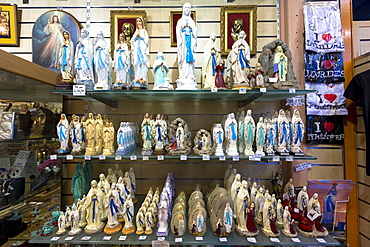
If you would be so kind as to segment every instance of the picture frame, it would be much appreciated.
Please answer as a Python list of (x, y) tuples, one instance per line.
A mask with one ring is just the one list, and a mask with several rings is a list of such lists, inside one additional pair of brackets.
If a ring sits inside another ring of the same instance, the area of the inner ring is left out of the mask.
[[(170, 14), (170, 31), (171, 47), (176, 47), (177, 45), (176, 26), (178, 21), (182, 16), (182, 10), (178, 11), (171, 11)], [(196, 24), (196, 11), (191, 11), (191, 17), (194, 21)]]
[(231, 51), (232, 45), (234, 41), (232, 34), (236, 34), (232, 32), (233, 28), (234, 21), (238, 19), (244, 24), (244, 30), (247, 36), (246, 40), (250, 47), (250, 55), (256, 55), (257, 51), (257, 5), (235, 5), (231, 6), (221, 6), (220, 17), (221, 23), (220, 27), (221, 45), (221, 55), (227, 55)]
[(0, 4), (0, 46), (19, 46), (19, 34), (18, 30), (17, 11), (17, 5), (15, 4)]
[[(110, 16), (111, 46), (111, 55), (113, 59), (115, 46), (118, 40), (119, 34), (123, 32), (123, 24), (128, 23), (128, 25), (125, 25), (125, 32), (126, 32), (125, 36), (128, 36), (127, 34), (129, 34), (133, 35), (136, 29), (136, 18), (140, 17), (143, 21), (144, 27), (146, 30), (146, 21), (147, 17), (146, 12), (145, 10), (111, 10), (110, 12)], [(130, 46), (129, 40), (131, 40), (126, 37), (125, 38), (128, 43), (129, 48)]]

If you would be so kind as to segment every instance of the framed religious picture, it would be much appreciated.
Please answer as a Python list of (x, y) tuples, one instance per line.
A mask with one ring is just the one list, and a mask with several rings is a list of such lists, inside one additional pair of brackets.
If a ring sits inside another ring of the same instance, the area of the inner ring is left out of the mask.
[[(170, 14), (170, 31), (171, 47), (177, 47), (176, 27), (178, 21), (182, 16), (182, 11), (171, 11)], [(191, 17), (194, 21), (196, 24), (196, 11), (191, 11)]]
[(15, 4), (0, 4), (0, 46), (19, 46), (18, 26), (17, 17), (17, 5)]
[(146, 10), (111, 10), (110, 14), (111, 34), (111, 54), (113, 58), (115, 46), (118, 41), (119, 34), (122, 33), (125, 35), (125, 40), (130, 48), (130, 42), (133, 35), (136, 29), (136, 19), (139, 18), (143, 19), (144, 28), (146, 28)]
[(80, 32), (82, 25), (78, 22), (76, 18), (67, 12), (59, 10), (52, 10), (44, 13), (37, 19), (33, 27), (32, 34), (32, 59), (34, 63), (49, 69), (60, 74), (60, 53), (64, 40), (63, 32), (65, 31), (69, 32), (69, 36), (75, 47), (79, 40)]
[(222, 6), (220, 14), (221, 20), (221, 28), (220, 32), (221, 36), (221, 55), (227, 55), (231, 51), (233, 43), (238, 39), (238, 35), (240, 31), (244, 30), (246, 34), (246, 40), (250, 47), (250, 54), (254, 56), (257, 52), (257, 5), (238, 5), (234, 6)]

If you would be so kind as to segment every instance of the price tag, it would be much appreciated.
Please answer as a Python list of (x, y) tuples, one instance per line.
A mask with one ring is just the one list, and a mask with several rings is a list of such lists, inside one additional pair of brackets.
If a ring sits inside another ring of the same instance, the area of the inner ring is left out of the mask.
[(266, 88), (260, 88), (260, 92), (265, 93), (267, 92)]
[(91, 239), (91, 236), (85, 236), (81, 238), (81, 240), (86, 241)]
[(223, 156), (219, 156), (219, 161), (225, 161), (226, 160), (226, 156), (222, 155)]
[(286, 161), (293, 161), (294, 160), (293, 156), (286, 156)]
[(289, 91), (289, 93), (296, 93), (296, 89), (294, 88), (290, 88)]
[(210, 159), (210, 155), (203, 155), (202, 158), (203, 161), (209, 161)]
[(165, 239), (165, 237), (158, 237), (158, 239), (156, 240), (160, 241), (164, 241)]
[(84, 159), (87, 160), (91, 160), (91, 156), (89, 155), (84, 155)]
[(196, 236), (196, 240), (199, 241), (203, 241), (203, 237), (199, 236)]
[(281, 241), (277, 238), (270, 238), (270, 241), (273, 242), (279, 243)]
[(149, 160), (149, 156), (142, 156), (143, 161), (148, 161)]
[(105, 236), (104, 235), (103, 240), (109, 241), (112, 237), (113, 236)]
[(118, 155), (116, 155), (115, 158), (115, 160), (122, 160), (122, 156)]
[(261, 156), (257, 155), (250, 155), (249, 158), (250, 161), (261, 161)]
[(106, 158), (106, 156), (104, 155), (99, 155), (99, 160), (105, 160)]
[(314, 221), (318, 216), (319, 218), (319, 215), (315, 210), (311, 209), (307, 214), (307, 218), (308, 218), (312, 221)]
[(302, 241), (298, 238), (292, 238), (290, 239), (294, 242), (297, 242), (298, 243)]
[(50, 160), (56, 160), (57, 159), (57, 155), (50, 155)]
[(239, 94), (246, 94), (246, 88), (240, 88), (239, 90)]
[(211, 90), (211, 92), (215, 92), (214, 93), (218, 91), (219, 90), (215, 87), (212, 87)]
[(277, 162), (281, 161), (280, 160), (280, 156), (273, 156), (272, 159), (272, 161)]
[(233, 156), (232, 159), (234, 161), (239, 161), (239, 156)]
[(139, 240), (144, 241), (142, 240), (146, 240), (147, 236), (145, 235), (141, 236), (139, 236)]
[(316, 238), (317, 241), (321, 243), (326, 243), (326, 240), (321, 238)]
[(299, 213), (299, 209), (298, 208), (294, 208), (294, 212), (297, 213)]
[(61, 238), (59, 237), (53, 237), (49, 240), (52, 241), (57, 241)]
[(117, 239), (120, 241), (125, 241), (127, 237), (126, 234), (125, 236), (121, 236)]
[(175, 242), (180, 243), (178, 242), (182, 242), (182, 238), (175, 238)]
[(67, 241), (70, 241), (74, 239), (74, 237), (68, 237), (63, 240)]
[(130, 155), (130, 160), (137, 160), (137, 156), (133, 155), (131, 157)]
[(219, 238), (219, 241), (222, 242), (227, 242), (227, 238), (225, 237), (221, 238)]
[(164, 160), (164, 155), (159, 155), (158, 157), (157, 155), (157, 160), (162, 161), (160, 160)]
[(73, 155), (66, 155), (66, 160), (73, 160)]
[(248, 242), (253, 243), (257, 243), (257, 242), (256, 238), (250, 237), (248, 237), (247, 240)]
[(181, 155), (180, 158), (180, 160), (185, 161), (187, 160), (187, 155)]
[(86, 96), (86, 86), (84, 85), (73, 85), (73, 96)]
[(278, 78), (269, 77), (269, 82), (274, 83), (276, 83), (278, 80)]
[(305, 162), (307, 163), (303, 163), (295, 166), (295, 168), (296, 172), (311, 168), (312, 166), (310, 162)]

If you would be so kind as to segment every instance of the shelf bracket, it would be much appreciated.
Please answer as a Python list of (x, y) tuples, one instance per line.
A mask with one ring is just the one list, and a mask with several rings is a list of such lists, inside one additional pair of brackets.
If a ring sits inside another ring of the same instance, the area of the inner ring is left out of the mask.
[(113, 108), (118, 108), (118, 101), (113, 101), (97, 95), (93, 93), (86, 93), (87, 95), (88, 96), (100, 102)]
[(251, 95), (248, 99), (244, 100), (238, 101), (238, 108), (242, 108), (252, 102), (261, 97), (264, 93), (262, 92), (257, 92), (259, 93), (255, 93), (252, 97)]

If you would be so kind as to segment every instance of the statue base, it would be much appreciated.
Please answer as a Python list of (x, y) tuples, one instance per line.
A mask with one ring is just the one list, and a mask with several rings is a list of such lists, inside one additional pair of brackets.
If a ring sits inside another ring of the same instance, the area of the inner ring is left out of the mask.
[(98, 233), (103, 230), (103, 229), (105, 225), (105, 223), (101, 222), (100, 223), (100, 224), (95, 227), (93, 227), (89, 226), (89, 225), (85, 227), (85, 233), (89, 235), (91, 235), (97, 233)]
[(87, 222), (83, 223), (79, 223), (78, 226), (78, 227), (82, 228), (86, 228), (85, 227), (87, 224)]
[(154, 151), (154, 155), (158, 155), (156, 156), (160, 155), (164, 155), (165, 154), (165, 150), (163, 149), (159, 149)]
[(257, 150), (255, 153), (257, 155), (265, 156), (265, 152)]
[(117, 217), (119, 218), (117, 219), (119, 223), (124, 223), (124, 219), (123, 216), (119, 216), (121, 217)]
[(295, 81), (281, 81), (271, 84), (271, 87), (275, 89), (280, 89), (282, 90), (292, 88), (298, 89), (299, 87), (299, 82)]
[(163, 231), (159, 231), (159, 229), (157, 230), (156, 235), (158, 237), (164, 237), (168, 236), (168, 228), (165, 228), (167, 229)]
[(296, 237), (297, 235), (297, 233), (293, 234), (289, 232), (287, 232), (284, 230), (282, 230), (282, 233), (286, 236), (292, 238), (292, 237)]
[(95, 147), (96, 153), (97, 155), (102, 154), (103, 150), (103, 147), (101, 146), (97, 146)]
[(104, 229), (104, 233), (109, 234), (111, 235), (116, 233), (120, 231), (122, 228), (122, 226), (119, 222), (117, 226), (112, 228), (108, 226), (108, 223), (107, 225)]
[(77, 228), (77, 229), (69, 231), (68, 235), (73, 236), (75, 236), (81, 233), (82, 231), (82, 229), (81, 228)]
[(74, 84), (72, 79), (68, 80), (64, 79), (56, 86), (56, 90), (72, 90), (73, 88), (73, 84)]
[(145, 234), (149, 235), (153, 233), (153, 230), (151, 229), (149, 230), (145, 230)]
[(245, 149), (244, 151), (244, 155), (247, 156), (254, 155), (255, 153), (251, 150), (249, 149)]
[(195, 80), (194, 76), (193, 76), (189, 78), (183, 77), (181, 77), (176, 80), (177, 87), (176, 90), (197, 90), (197, 84)]
[(138, 80), (136, 79), (132, 81), (130, 88), (132, 90), (147, 90), (148, 88), (148, 86), (145, 80), (141, 79)]
[(131, 234), (135, 232), (136, 228), (137, 227), (133, 226), (132, 227), (125, 229), (127, 228), (123, 228), (122, 231), (123, 234), (127, 234), (127, 235)]
[(189, 155), (191, 151), (191, 149), (189, 146), (188, 148), (178, 149), (168, 149), (167, 151), (169, 155)]
[(113, 84), (113, 89), (116, 90), (127, 90), (128, 88), (126, 84), (125, 83), (117, 82)]
[(112, 150), (108, 149), (103, 149), (103, 153), (102, 154), (106, 156), (112, 156), (113, 154)]
[(153, 88), (153, 90), (174, 90), (173, 86), (168, 82), (164, 82), (164, 83), (157, 85), (156, 84)]
[(227, 150), (226, 151), (227, 155), (230, 156), (238, 156), (239, 154), (236, 147), (232, 148), (231, 148)]
[(203, 155), (212, 155), (213, 151), (212, 149), (206, 150), (198, 150), (197, 147), (195, 147), (193, 148), (194, 154), (202, 156)]
[(326, 228), (324, 228), (325, 230), (325, 232), (319, 232), (315, 230), (314, 230), (311, 232), (307, 232), (302, 230), (298, 227), (295, 229), (302, 235), (308, 237), (324, 237), (328, 235), (328, 232)]
[(82, 153), (82, 151), (80, 150), (72, 150), (71, 153), (73, 155), (78, 155)]
[(272, 156), (275, 155), (275, 151), (274, 151), (271, 149), (266, 149), (266, 153), (268, 156)]
[(137, 229), (135, 233), (138, 235), (140, 235), (144, 233), (144, 231), (142, 227), (141, 229)]
[(66, 154), (70, 153), (71, 149), (69, 148), (61, 148), (57, 150), (57, 153), (60, 154)]
[(143, 148), (141, 152), (142, 155), (145, 156), (149, 156), (153, 154), (153, 152), (151, 148)]
[(94, 84), (92, 80), (90, 79), (86, 79), (88, 80), (79, 80), (77, 83), (77, 85), (85, 85), (87, 91), (88, 90), (93, 90)]
[(257, 228), (257, 232), (254, 233), (252, 232), (240, 230), (241, 229), (236, 228), (236, 231), (241, 235), (243, 235), (249, 237), (253, 237), (258, 235), (259, 231)]
[(124, 149), (117, 149), (115, 154), (117, 155), (121, 155), (121, 156), (126, 154), (129, 152)]
[(222, 148), (220, 149), (216, 149), (215, 151), (215, 155), (218, 156), (224, 156), (224, 152)]
[(247, 85), (246, 83), (237, 83), (233, 85), (232, 90), (239, 90), (243, 88), (247, 90), (251, 90), (252, 88)]
[(110, 88), (108, 84), (103, 82), (99, 82), (95, 84), (94, 89), (95, 90), (110, 90)]
[(64, 230), (60, 231), (62, 230), (58, 230), (56, 233), (56, 235), (61, 236), (59, 235), (63, 235), (66, 231), (65, 228)]
[(264, 235), (270, 238), (280, 237), (278, 236), (280, 236), (280, 232), (279, 232), (276, 234), (271, 231), (268, 231), (263, 228), (262, 227), (262, 231)]
[(86, 147), (85, 155), (91, 155), (89, 156), (96, 155), (96, 151), (95, 147)]
[(293, 147), (291, 150), (291, 152), (295, 155), (304, 155), (303, 151), (298, 147)]

